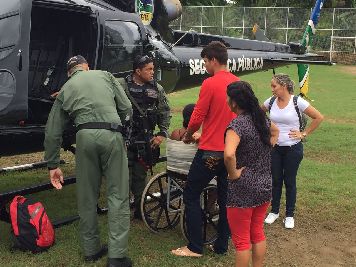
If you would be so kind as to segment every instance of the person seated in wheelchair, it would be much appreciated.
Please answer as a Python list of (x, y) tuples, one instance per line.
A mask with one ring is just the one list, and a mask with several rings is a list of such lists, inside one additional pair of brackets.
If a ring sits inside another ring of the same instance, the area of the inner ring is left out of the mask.
[[(175, 129), (171, 132), (170, 138), (167, 142), (167, 170), (184, 174), (186, 180), (186, 175), (188, 174), (191, 163), (194, 157), (197, 150), (197, 146), (196, 145), (199, 141), (201, 134), (200, 132), (196, 132), (192, 135), (195, 142), (191, 144), (185, 144), (182, 142), (179, 143), (175, 142), (171, 142), (170, 140), (181, 141), (187, 130), (188, 125), (192, 114), (194, 110), (195, 104), (189, 104), (184, 107), (182, 112), (183, 120), (183, 127)], [(218, 208), (216, 205), (217, 197), (216, 192), (212, 191), (208, 191), (208, 197), (207, 210), (213, 215), (218, 214)], [(187, 167), (182, 167), (183, 165), (176, 166), (180, 164), (176, 161), (186, 161), (184, 165)], [(214, 179), (209, 183), (215, 185), (216, 185), (216, 180)], [(190, 158), (186, 156), (187, 154), (191, 156)]]
[[(167, 160), (166, 171), (158, 174), (151, 179), (147, 185), (143, 193), (141, 205), (141, 209), (144, 213), (143, 219), (145, 224), (152, 232), (156, 233), (161, 230), (172, 229), (180, 222), (183, 234), (187, 239), (187, 234), (185, 222), (185, 217), (181, 215), (182, 209), (182, 195), (187, 179), (190, 167), (197, 152), (200, 133), (198, 132), (194, 133), (195, 141), (189, 144), (183, 143), (182, 138), (185, 133), (195, 106), (195, 104), (189, 104), (183, 108), (183, 127), (175, 129), (167, 140), (166, 147), (166, 158)], [(206, 220), (205, 229), (204, 244), (211, 244), (216, 238), (215, 229), (219, 216), (219, 208), (217, 204), (217, 198), (216, 181), (214, 178), (201, 194), (201, 206)], [(159, 212), (164, 209), (168, 209), (166, 213)]]
[[(189, 104), (184, 107), (182, 112), (183, 120), (183, 126), (182, 128), (174, 129), (169, 137), (171, 140), (182, 141), (183, 138), (187, 130), (188, 125), (195, 106), (195, 104)], [(195, 143), (198, 143), (201, 134), (199, 132), (195, 132), (193, 135), (193, 137), (195, 141)]]
[(191, 144), (186, 144), (182, 142), (183, 137), (186, 133), (189, 122), (195, 106), (195, 104), (187, 104), (183, 109), (182, 113), (183, 119), (182, 128), (178, 128), (173, 130), (167, 142), (167, 170), (174, 173), (175, 176), (178, 176), (184, 180), (185, 180), (189, 170), (192, 161), (194, 157), (197, 150), (197, 143), (199, 142), (200, 134), (199, 132), (194, 133), (194, 137), (193, 137), (195, 141)]

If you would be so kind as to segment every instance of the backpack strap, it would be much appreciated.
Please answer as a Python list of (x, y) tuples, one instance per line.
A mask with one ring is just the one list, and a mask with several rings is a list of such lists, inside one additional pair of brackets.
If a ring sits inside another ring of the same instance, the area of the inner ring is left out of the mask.
[(277, 97), (273, 96), (270, 98), (268, 111), (270, 112), (272, 106), (276, 98)]
[(293, 97), (293, 101), (296, 112), (298, 116), (300, 128), (300, 132), (301, 131), (302, 123), (302, 119), (299, 108), (297, 104), (298, 98), (299, 96), (294, 95)]

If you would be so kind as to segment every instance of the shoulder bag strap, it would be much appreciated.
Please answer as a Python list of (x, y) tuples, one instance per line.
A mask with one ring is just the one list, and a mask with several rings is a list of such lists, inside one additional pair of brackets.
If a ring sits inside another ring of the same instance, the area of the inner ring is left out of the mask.
[(300, 127), (300, 132), (301, 130), (302, 122), (302, 118), (300, 112), (297, 102), (299, 96), (295, 96), (294, 94), (293, 99), (294, 106), (298, 116)]
[(273, 96), (270, 98), (269, 105), (269, 110), (268, 111), (270, 112), (272, 106), (276, 98), (277, 97)]

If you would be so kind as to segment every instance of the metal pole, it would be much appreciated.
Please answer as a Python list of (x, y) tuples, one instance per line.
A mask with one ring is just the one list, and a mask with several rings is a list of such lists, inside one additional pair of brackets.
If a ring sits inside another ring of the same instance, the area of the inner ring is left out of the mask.
[(221, 31), (222, 29), (221, 34), (224, 35), (224, 5), (222, 8), (222, 13), (221, 24), (222, 22)]
[(264, 34), (266, 37), (267, 23), (267, 6), (265, 9), (265, 21), (264, 25), (265, 23), (264, 28)]
[(201, 33), (203, 33), (203, 7), (204, 9), (203, 5), (201, 8), (201, 14), (200, 18), (201, 24)]
[(331, 62), (332, 61), (332, 57), (333, 45), (333, 39), (334, 39), (332, 35), (331, 37), (331, 41), (329, 55), (329, 61)]
[(180, 16), (180, 25), (179, 28), (181, 32), (182, 29), (182, 23), (183, 11), (182, 14)]
[(330, 41), (330, 49), (329, 60), (332, 61), (332, 57), (333, 43), (334, 31), (335, 15), (335, 7), (333, 10), (333, 18), (332, 27), (332, 31)]
[(242, 24), (243, 22), (242, 27), (243, 31), (242, 32), (242, 38), (244, 38), (245, 23), (244, 19), (245, 15), (245, 12), (246, 8), (244, 6), (243, 10), (245, 10), (243, 11)]
[(285, 41), (286, 45), (288, 42), (288, 37), (289, 23), (289, 6), (287, 9), (287, 22), (286, 20), (287, 26), (286, 24), (287, 28), (286, 26), (287, 30), (286, 28)]

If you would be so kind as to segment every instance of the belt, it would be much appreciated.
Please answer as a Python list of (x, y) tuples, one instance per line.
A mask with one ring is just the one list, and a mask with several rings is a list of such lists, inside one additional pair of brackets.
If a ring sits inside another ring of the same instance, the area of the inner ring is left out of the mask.
[(293, 145), (279, 146), (281, 145), (276, 144), (275, 147), (286, 148), (292, 148), (298, 145), (300, 145), (301, 142), (299, 142)]
[(79, 131), (83, 129), (104, 129), (109, 130), (114, 132), (118, 132), (122, 133), (123, 131), (123, 127), (120, 125), (116, 123), (102, 122), (87, 122), (89, 123), (84, 123), (77, 126), (77, 131)]

